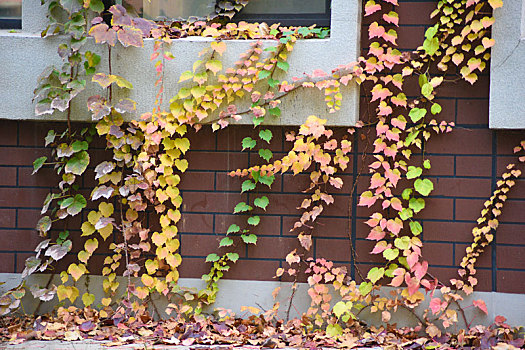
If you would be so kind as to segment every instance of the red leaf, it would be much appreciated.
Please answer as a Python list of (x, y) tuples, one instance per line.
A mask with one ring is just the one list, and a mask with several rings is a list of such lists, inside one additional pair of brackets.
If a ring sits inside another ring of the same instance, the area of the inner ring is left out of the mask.
[(473, 305), (478, 308), (486, 314), (488, 314), (488, 310), (486, 305), (484, 301), (482, 299), (478, 299), (473, 301)]

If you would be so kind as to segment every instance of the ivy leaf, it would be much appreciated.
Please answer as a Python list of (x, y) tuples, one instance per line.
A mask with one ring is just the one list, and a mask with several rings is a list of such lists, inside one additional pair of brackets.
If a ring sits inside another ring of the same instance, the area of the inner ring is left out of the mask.
[(264, 116), (260, 116), (262, 117), (254, 117), (253, 119), (253, 123), (255, 127), (259, 126), (264, 120)]
[(237, 204), (234, 209), (234, 213), (246, 212), (252, 210), (253, 208), (245, 203), (246, 202), (241, 202)]
[(44, 156), (36, 159), (33, 163), (33, 170), (32, 175), (36, 173), (44, 164), (48, 157)]
[(409, 165), (406, 175), (407, 179), (413, 179), (418, 177), (422, 174), (422, 170), (420, 167), (410, 166)]
[(259, 156), (268, 162), (270, 161), (273, 156), (273, 153), (268, 149), (260, 149), (259, 152)]
[(425, 200), (422, 198), (411, 198), (409, 202), (409, 207), (416, 213), (417, 213), (423, 209), (424, 209), (425, 205)]
[(441, 105), (440, 105), (436, 103), (434, 103), (431, 107), (431, 113), (434, 115), (441, 113), (442, 109)]
[(247, 221), (249, 225), (256, 226), (260, 223), (260, 217), (258, 216), (251, 216)]
[(430, 193), (434, 188), (433, 183), (428, 179), (417, 179), (414, 184), (414, 187), (417, 192), (424, 196), (428, 196)]
[(286, 72), (289, 70), (289, 63), (282, 61), (278, 61), (277, 63), (277, 67), (282, 70)]
[(430, 99), (433, 91), (433, 87), (430, 83), (426, 83), (422, 86), (421, 91), (422, 95), (427, 98)]
[[(82, 299), (83, 302), (86, 307), (87, 307), (91, 305), (95, 302), (95, 295), (90, 293), (87, 293), (87, 292), (83, 294)], [(101, 12), (103, 10), (103, 6), (102, 8)], [(93, 0), (90, 1), (93, 3)]]
[(268, 85), (273, 88), (279, 84), (280, 82), (280, 81), (275, 79), (269, 78), (268, 81)]
[(415, 221), (411, 221), (409, 224), (412, 234), (416, 236), (420, 234), (422, 231), (423, 230), (421, 225), (419, 222)]
[(368, 295), (371, 291), (373, 287), (372, 283), (368, 282), (362, 282), (359, 287), (359, 291), (362, 296), (364, 296)]
[(74, 154), (67, 162), (65, 168), (65, 172), (68, 173), (72, 173), (75, 175), (82, 175), (86, 169), (89, 164), (90, 159), (89, 154), (85, 151), (81, 151), (81, 152)]
[(248, 235), (241, 235), (242, 239), (243, 239), (244, 243), (249, 244), (253, 244), (255, 245), (257, 241), (257, 236), (254, 234), (250, 234)]
[(241, 193), (248, 191), (250, 191), (256, 188), (256, 184), (254, 183), (250, 180), (245, 180), (242, 185), (241, 188)]
[(219, 244), (219, 247), (224, 247), (233, 245), (233, 239), (230, 238), (230, 237), (226, 237), (222, 239)]
[(390, 248), (383, 251), (383, 254), (384, 258), (390, 261), (391, 261), (398, 257), (399, 253), (399, 250), (396, 248), (392, 249)]
[(219, 261), (220, 257), (217, 254), (213, 253), (207, 256), (205, 261), (208, 262), (215, 262)]
[(54, 130), (49, 130), (48, 133), (45, 138), (45, 145), (47, 148), (47, 146), (55, 141), (56, 135)]
[(374, 267), (368, 273), (367, 278), (374, 284), (380, 279), (384, 276), (384, 268), (380, 268)]
[(77, 152), (85, 150), (86, 152), (88, 149), (88, 144), (86, 141), (82, 141), (76, 140), (71, 145), (73, 152)]
[(273, 135), (271, 131), (272, 130), (266, 129), (264, 130), (259, 131), (259, 136), (260, 138), (268, 143), (270, 143), (271, 139), (272, 139)]
[(245, 137), (242, 141), (242, 150), (249, 149), (251, 150), (252, 149), (256, 146), (256, 140), (254, 140), (250, 137)]
[(276, 116), (276, 117), (280, 117), (281, 115), (281, 109), (278, 107), (273, 107), (275, 108), (271, 108), (268, 110), (270, 114)]
[(179, 79), (179, 83), (193, 78), (193, 73), (190, 71), (186, 71), (182, 73)]
[(418, 108), (414, 108), (409, 112), (409, 116), (412, 120), (415, 123), (421, 119), (424, 118), (427, 112), (426, 109)]
[(48, 216), (43, 216), (38, 222), (36, 228), (39, 232), (40, 233), (43, 235), (50, 230), (52, 223), (52, 221), (50, 217)]
[(101, 12), (104, 10), (104, 5), (102, 1), (100, 0), (91, 0), (89, 4), (89, 7), (92, 11), (100, 13)]
[(211, 60), (207, 62), (206, 63), (205, 65), (207, 69), (211, 71), (215, 74), (222, 70), (222, 62), (218, 60)]
[(411, 195), (412, 195), (413, 190), (411, 188), (407, 188), (403, 190), (402, 194), (402, 198), (405, 200), (409, 200)]
[(262, 197), (256, 198), (254, 201), (254, 205), (257, 207), (261, 208), (261, 209), (265, 210), (269, 203), (269, 201), (268, 197), (264, 196)]
[(76, 194), (72, 199), (72, 203), (68, 206), (67, 207), (67, 211), (71, 216), (75, 216), (76, 215), (82, 211), (82, 209), (86, 207), (87, 203), (86, 199), (80, 194)]
[(227, 232), (227, 234), (234, 233), (236, 233), (240, 231), (240, 227), (239, 226), (235, 224), (231, 224), (228, 229)]
[(400, 213), (399, 211), (399, 216), (403, 221), (407, 220), (413, 216), (413, 212), (412, 209), (408, 208), (403, 208), (403, 209)]
[(258, 79), (261, 80), (268, 78), (271, 74), (271, 72), (266, 70), (262, 70), (264, 71), (260, 71), (258, 75)]
[(226, 257), (231, 261), (235, 263), (239, 258), (239, 255), (236, 253), (226, 253)]
[(402, 250), (405, 250), (409, 248), (410, 246), (410, 237), (406, 236), (402, 236), (404, 237), (399, 237), (394, 240), (394, 245), (398, 248)]
[(270, 175), (264, 175), (259, 178), (259, 182), (263, 184), (269, 186), (267, 187), (271, 188), (271, 186), (275, 180), (275, 176), (274, 175), (268, 176)]

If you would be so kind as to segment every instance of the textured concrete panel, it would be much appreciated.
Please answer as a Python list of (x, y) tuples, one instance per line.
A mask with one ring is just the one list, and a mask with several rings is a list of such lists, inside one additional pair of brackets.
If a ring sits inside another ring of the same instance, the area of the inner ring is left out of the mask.
[(496, 43), (492, 50), (492, 56), (490, 78), (489, 123), (490, 128), (501, 129), (525, 129), (525, 87), (523, 83), (525, 79), (525, 47), (523, 28), (524, 0), (505, 0), (502, 8), (494, 11), (495, 22), (492, 33)]
[[(32, 4), (25, 4), (30, 0), (24, 0), (25, 12), (22, 33), (10, 33), (0, 30), (0, 47), (9, 49), (0, 51), (0, 73), (5, 83), (0, 85), (0, 119), (64, 120), (64, 115), (59, 113), (38, 117), (34, 116), (31, 101), (37, 78), (47, 65), (54, 64), (58, 66), (61, 62), (57, 54), (58, 38), (43, 39), (37, 34), (44, 26), (46, 18), (41, 16), (42, 7)], [(317, 68), (328, 72), (340, 65), (355, 61), (359, 54), (360, 20), (360, 1), (334, 0), (332, 6), (332, 30), (330, 39), (299, 40), (289, 58), (290, 70), (287, 75), (282, 74), (279, 78), (290, 81), (292, 77), (302, 77), (304, 73), (310, 73)], [(348, 87), (343, 88), (344, 101), (341, 110), (330, 115), (324, 101), (324, 94), (316, 89), (299, 89), (283, 99), (281, 118), (267, 117), (268, 124), (291, 125), (300, 125), (308, 116), (313, 114), (327, 119), (330, 125), (354, 125), (358, 118), (359, 87), (352, 82)], [(153, 49), (153, 40), (146, 40), (144, 48), (124, 48), (117, 46), (111, 50), (112, 66), (112, 73), (123, 76), (133, 84), (134, 89), (130, 91), (118, 90), (115, 95), (116, 99), (126, 97), (134, 99), (138, 104), (138, 113), (150, 111), (155, 100), (156, 89), (154, 85), (156, 78), (155, 69), (149, 59)], [(193, 64), (199, 57), (198, 52), (209, 46), (212, 38), (190, 37), (172, 41), (171, 50), (176, 58), (165, 64), (165, 107), (168, 107), (169, 100), (184, 83), (178, 84), (180, 73), (191, 69)], [(227, 50), (222, 58), (224, 70), (238, 60), (240, 54), (248, 50), (252, 40), (226, 40)], [(73, 120), (89, 120), (89, 115), (85, 105), (86, 98), (102, 91), (93, 86), (91, 91), (85, 91), (74, 102), (71, 116)], [(108, 50), (106, 46), (94, 45), (91, 41), (86, 48), (103, 55), (99, 71), (108, 72), (107, 61)], [(268, 40), (263, 43), (265, 47), (276, 45), (276, 41)], [(251, 118), (245, 118), (240, 124), (251, 124)], [(248, 100), (240, 105), (249, 106)], [(33, 23), (29, 18), (36, 18)]]

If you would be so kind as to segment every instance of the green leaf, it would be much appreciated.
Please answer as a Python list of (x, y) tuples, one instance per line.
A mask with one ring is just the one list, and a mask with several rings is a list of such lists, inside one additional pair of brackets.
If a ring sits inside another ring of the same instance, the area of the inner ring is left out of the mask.
[(100, 12), (104, 11), (104, 5), (102, 1), (100, 0), (91, 0), (90, 3), (89, 7), (92, 11), (101, 13)]
[(426, 98), (430, 98), (432, 94), (433, 90), (433, 86), (429, 83), (427, 83), (422, 86), (421, 91), (422, 95), (426, 97)]
[(263, 184), (269, 186), (267, 187), (271, 188), (271, 186), (275, 180), (275, 176), (273, 175), (265, 175), (260, 177), (259, 182)]
[(219, 247), (231, 246), (233, 243), (233, 239), (230, 238), (230, 237), (226, 237), (222, 239), (219, 244)]
[(436, 37), (429, 39), (425, 39), (423, 44), (423, 48), (427, 54), (431, 56), (434, 55), (439, 48), (439, 42), (438, 38), (434, 38)]
[(425, 38), (429, 39), (434, 37), (436, 34), (438, 30), (438, 26), (437, 24), (433, 26), (428, 28), (425, 33)]
[(256, 188), (256, 184), (254, 183), (250, 180), (246, 180), (242, 183), (241, 190), (242, 188), (241, 193), (248, 191), (250, 191)]
[(286, 72), (289, 70), (289, 63), (282, 61), (278, 61), (277, 63), (277, 67), (282, 70)]
[(368, 282), (362, 282), (359, 287), (359, 291), (362, 296), (364, 296), (368, 295), (371, 291), (373, 287), (372, 283)]
[(179, 79), (179, 83), (193, 78), (193, 72), (189, 71), (186, 71), (182, 73)]
[(260, 130), (259, 132), (259, 136), (260, 138), (268, 143), (270, 143), (271, 139), (272, 139), (273, 135), (271, 131), (272, 130), (266, 129), (264, 130)]
[(86, 141), (82, 141), (76, 140), (71, 145), (72, 148), (74, 152), (77, 152), (85, 150), (86, 152), (88, 149), (88, 144)]
[(275, 108), (271, 108), (268, 110), (270, 114), (276, 116), (276, 117), (280, 117), (281, 115), (281, 109), (278, 107), (273, 107)]
[(413, 216), (413, 212), (412, 209), (408, 208), (403, 208), (403, 209), (400, 213), (399, 211), (399, 216), (403, 221), (407, 220)]
[(255, 127), (259, 126), (264, 120), (264, 116), (260, 117), (254, 117), (253, 119), (253, 123)]
[(80, 194), (76, 194), (73, 199), (73, 202), (67, 207), (67, 211), (70, 215), (74, 216), (81, 212), (85, 207), (86, 207), (87, 203), (86, 199)]
[(259, 80), (262, 80), (267, 78), (271, 75), (271, 71), (263, 70), (264, 71), (260, 71), (258, 77)]
[(374, 267), (368, 272), (367, 277), (370, 281), (374, 284), (380, 279), (384, 276), (384, 268), (380, 268)]
[(409, 224), (412, 234), (416, 236), (420, 234), (422, 231), (423, 230), (421, 225), (419, 222), (415, 221), (411, 221)]
[(50, 217), (48, 216), (43, 216), (38, 222), (36, 228), (39, 232), (44, 234), (51, 229), (52, 221)]
[(398, 267), (398, 265), (394, 263), (392, 263), (387, 267), (389, 268), (385, 271), (385, 275), (390, 278), (393, 278), (394, 276), (394, 272)]
[(422, 169), (420, 167), (410, 166), (409, 165), (406, 175), (407, 179), (411, 179), (419, 177), (422, 173)]
[[(406, 236), (402, 236), (404, 237), (399, 237), (394, 240), (394, 243), (395, 247), (400, 248), (398, 249), (404, 250), (408, 249), (410, 246), (410, 237)], [(390, 260), (392, 260), (391, 258)]]
[(341, 316), (349, 311), (350, 311), (345, 302), (343, 301), (339, 301), (339, 302), (335, 304), (332, 310), (336, 317), (340, 318)]
[(412, 195), (413, 190), (411, 188), (407, 188), (403, 190), (402, 194), (402, 198), (405, 200), (409, 200), (411, 195)]
[(258, 216), (252, 216), (247, 220), (248, 224), (249, 224), (253, 226), (257, 226), (258, 225), (260, 221), (260, 217)]
[(81, 152), (74, 154), (67, 162), (65, 166), (65, 172), (68, 173), (72, 173), (76, 175), (82, 175), (86, 169), (89, 164), (90, 159), (89, 154), (85, 151), (81, 151)]
[(250, 137), (245, 137), (242, 141), (242, 150), (249, 149), (253, 149), (256, 145), (256, 140), (254, 140)]
[(273, 154), (271, 150), (267, 149), (260, 149), (259, 152), (259, 156), (268, 162), (270, 161), (273, 156)]
[(428, 179), (417, 179), (414, 184), (414, 187), (417, 192), (424, 196), (428, 196), (430, 193), (434, 188), (433, 183)]
[(206, 259), (206, 262), (215, 262), (219, 261), (220, 257), (217, 254), (213, 253), (211, 254), (209, 254)]
[(442, 109), (441, 105), (440, 105), (436, 103), (434, 103), (431, 107), (431, 113), (434, 115), (441, 113)]
[(227, 234), (236, 233), (240, 231), (240, 227), (239, 226), (235, 224), (231, 224), (228, 229), (227, 232)]
[(252, 207), (248, 205), (244, 202), (241, 202), (237, 204), (234, 209), (234, 213), (237, 213), (249, 211), (253, 209)]
[(421, 119), (424, 118), (427, 112), (426, 109), (418, 108), (414, 108), (409, 112), (409, 116), (412, 120), (415, 123)]
[(424, 168), (426, 169), (430, 169), (431, 167), (431, 165), (430, 160), (426, 159), (423, 163)]
[(231, 261), (235, 263), (239, 258), (239, 255), (237, 253), (233, 253), (229, 252), (231, 253), (226, 253), (226, 257)]
[(268, 81), (268, 85), (273, 88), (279, 84), (280, 82), (280, 81), (275, 79), (269, 78)]
[(393, 249), (389, 248), (391, 249), (386, 249), (383, 253), (384, 258), (390, 261), (391, 261), (398, 257), (399, 253), (399, 250), (396, 248)]
[(48, 133), (45, 138), (45, 144), (46, 148), (49, 144), (53, 143), (56, 137), (55, 131), (53, 130), (49, 130)]
[(265, 210), (269, 203), (269, 201), (268, 197), (264, 196), (257, 198), (254, 200), (254, 204), (255, 206), (260, 208), (264, 210)]
[(33, 163), (33, 170), (32, 175), (36, 173), (44, 164), (46, 162), (47, 158), (46, 156), (44, 156), (37, 158)]
[(409, 207), (416, 213), (417, 213), (423, 209), (424, 209), (425, 205), (425, 200), (422, 198), (411, 198), (409, 202)]
[(243, 240), (245, 244), (253, 244), (255, 245), (257, 241), (257, 236), (254, 234), (244, 235), (244, 234), (240, 236)]

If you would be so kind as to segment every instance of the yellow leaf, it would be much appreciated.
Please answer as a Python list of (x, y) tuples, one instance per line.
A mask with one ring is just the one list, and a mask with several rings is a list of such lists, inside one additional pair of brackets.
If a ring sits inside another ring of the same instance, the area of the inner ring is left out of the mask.
[(493, 9), (495, 9), (503, 6), (503, 1), (501, 0), (490, 0), (488, 1), (490, 5)]
[(143, 274), (141, 278), (142, 283), (146, 286), (152, 288), (155, 282), (155, 279), (152, 277), (146, 274)]
[(182, 153), (186, 153), (186, 152), (190, 147), (190, 141), (186, 138), (178, 138), (176, 139), (175, 140), (175, 145)]
[(179, 210), (177, 210), (169, 209), (167, 214), (170, 219), (174, 222), (172, 223), (177, 223), (180, 219), (181, 218), (181, 214)]
[(92, 235), (95, 231), (95, 227), (88, 221), (84, 222), (81, 227), (82, 235), (80, 236), (87, 236)]
[(165, 234), (164, 233), (154, 232), (151, 237), (152, 242), (157, 246), (162, 246), (166, 242), (167, 238)]
[(103, 306), (107, 306), (106, 307), (110, 305), (111, 303), (111, 298), (102, 298), (101, 302)]
[[(83, 263), (87, 264), (90, 257), (92, 255), (85, 251), (80, 251), (78, 254), (78, 259)], [(65, 283), (64, 281), (63, 283)], [(66, 280), (67, 282), (67, 279)]]
[(95, 299), (95, 298), (94, 294), (91, 294), (86, 292), (86, 293), (83, 294), (82, 299), (83, 302), (86, 307), (91, 305), (94, 303)]
[(166, 194), (172, 199), (176, 198), (180, 193), (180, 190), (176, 187), (167, 187), (165, 191)]
[(185, 159), (179, 159), (175, 160), (175, 165), (181, 172), (185, 172), (188, 167), (188, 161)]
[(98, 240), (95, 238), (94, 238), (86, 241), (84, 245), (85, 250), (91, 255), (98, 247)]
[(222, 70), (222, 65), (221, 61), (217, 60), (211, 60), (207, 62), (206, 63), (205, 65), (207, 69), (211, 71), (215, 74)]
[(177, 235), (178, 231), (177, 227), (175, 226), (168, 226), (164, 228), (163, 231), (168, 239), (172, 239), (173, 238)]
[(171, 239), (166, 242), (166, 248), (172, 253), (176, 251), (179, 248), (180, 244), (180, 243), (178, 239)]
[(150, 275), (154, 274), (157, 270), (159, 266), (157, 260), (153, 260), (149, 259), (145, 262), (145, 267), (147, 271)]
[(166, 261), (170, 267), (175, 268), (179, 266), (181, 264), (182, 260), (181, 256), (178, 254), (168, 254), (167, 258), (166, 256)]
[(179, 274), (177, 270), (171, 270), (166, 276), (166, 281), (169, 282), (174, 282), (178, 281), (179, 277)]
[(90, 212), (88, 215), (88, 221), (93, 225), (95, 225), (101, 217), (102, 216), (99, 212), (95, 211), (90, 211)]
[(103, 202), (99, 204), (99, 210), (102, 215), (102, 216), (107, 217), (111, 216), (113, 214), (114, 210), (113, 204), (104, 202)]
[(99, 233), (104, 240), (105, 240), (112, 234), (113, 230), (113, 226), (112, 224), (108, 224), (108, 225), (98, 230)]
[(158, 247), (156, 250), (156, 254), (159, 259), (165, 259), (167, 257), (169, 253), (167, 248), (165, 247)]
[(211, 44), (211, 48), (215, 51), (217, 52), (222, 56), (226, 49), (226, 44), (224, 41), (221, 41), (217, 42), (212, 42)]
[(73, 263), (69, 266), (67, 271), (74, 279), (76, 282), (84, 273), (84, 269), (83, 269), (79, 266), (83, 266), (82, 264), (78, 265), (77, 265)]
[(70, 276), (68, 276), (66, 271), (62, 271), (60, 274), (60, 276), (62, 283), (66, 283), (68, 281), (69, 277)]

